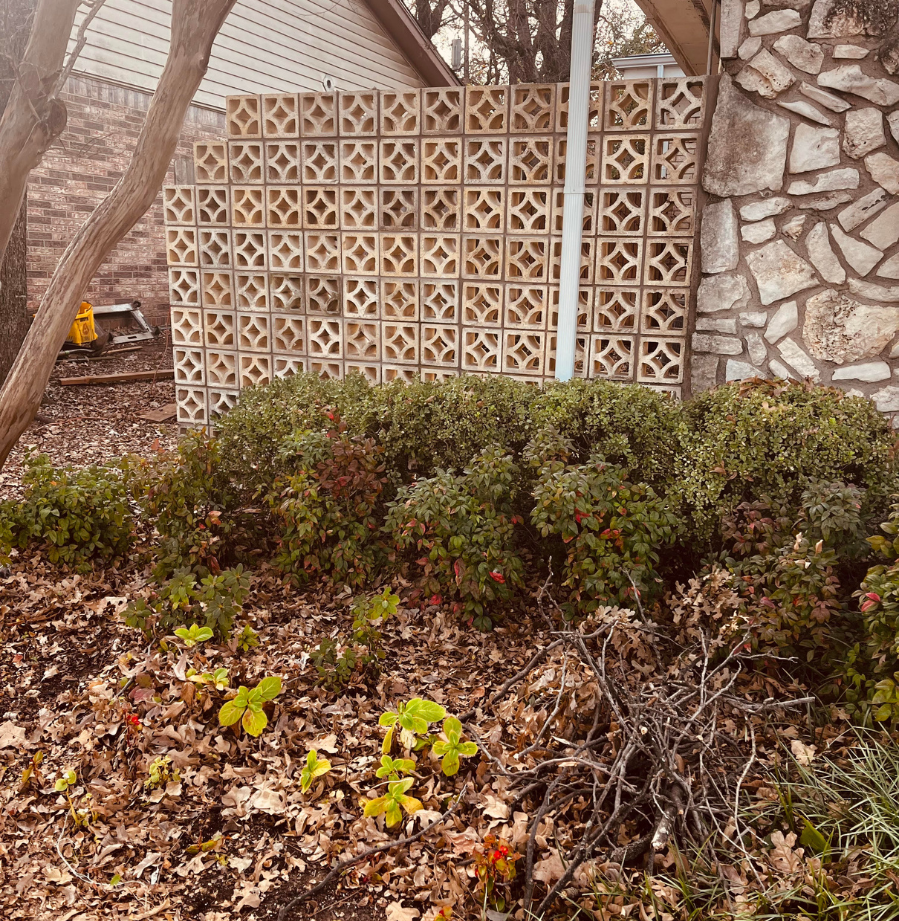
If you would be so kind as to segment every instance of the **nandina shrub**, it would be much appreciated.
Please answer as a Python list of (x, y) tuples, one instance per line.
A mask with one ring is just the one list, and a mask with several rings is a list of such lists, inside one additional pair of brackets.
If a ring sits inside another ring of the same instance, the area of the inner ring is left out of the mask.
[(513, 511), (518, 469), (511, 456), (496, 448), (485, 448), (462, 474), (440, 471), (434, 476), (402, 488), (388, 512), (384, 529), (401, 559), (405, 558), (420, 575), (419, 594), (434, 601), (451, 601), (455, 610), (470, 618), (477, 629), (491, 629), (498, 606), (511, 600), (523, 583), (523, 564), (516, 548), (516, 526), (519, 522)]
[(338, 584), (360, 587), (370, 582), (383, 558), (377, 512), (385, 482), (381, 448), (370, 439), (348, 437), (344, 423), (333, 413), (329, 413), (335, 426), (327, 432), (308, 432), (289, 439), (282, 448), (281, 463), (293, 472), (277, 481), (267, 500), (281, 527), (276, 564), (297, 582), (306, 582), (314, 575), (321, 575)]
[(21, 548), (31, 545), (41, 546), (52, 563), (83, 564), (92, 557), (111, 558), (125, 553), (131, 544), (134, 532), (134, 522), (121, 469), (94, 465), (81, 469), (54, 466), (46, 455), (26, 458), (23, 477), (24, 495), (22, 501), (8, 500), (0, 503), (0, 551), (3, 543)]
[(671, 490), (681, 499), (693, 541), (708, 546), (717, 542), (722, 518), (741, 504), (766, 496), (778, 503), (798, 508), (802, 492), (812, 480), (852, 484), (864, 490), (863, 521), (884, 520), (897, 476), (896, 437), (888, 422), (868, 399), (847, 396), (844, 392), (806, 383), (744, 382), (721, 386), (684, 404), (685, 422)]
[(255, 510), (243, 508), (241, 493), (222, 469), (220, 441), (198, 430), (183, 437), (174, 451), (159, 450), (150, 458), (132, 457), (128, 459), (129, 486), (145, 520), (155, 528), (159, 536), (157, 579), (164, 580), (180, 569), (188, 569), (201, 579), (219, 572), (245, 556), (264, 530)]
[(562, 459), (546, 457), (534, 494), (531, 521), (543, 537), (556, 536), (563, 544), (564, 586), (570, 594), (562, 609), (570, 616), (590, 614), (603, 605), (619, 605), (633, 608), (652, 603), (663, 591), (663, 581), (657, 569), (662, 548), (673, 543), (677, 534), (678, 522), (666, 499), (659, 497), (650, 485), (629, 482), (622, 468), (595, 456), (583, 465), (566, 465)]
[(747, 629), (756, 648), (784, 656), (796, 656), (803, 662), (821, 664), (845, 641), (847, 624), (839, 620), (845, 600), (841, 576), (847, 564), (863, 551), (861, 511), (864, 497), (856, 487), (841, 483), (812, 482), (802, 493), (798, 511), (769, 498), (743, 503), (724, 519), (722, 531), (726, 546), (718, 561), (733, 577), (733, 587), (739, 599), (740, 629)]

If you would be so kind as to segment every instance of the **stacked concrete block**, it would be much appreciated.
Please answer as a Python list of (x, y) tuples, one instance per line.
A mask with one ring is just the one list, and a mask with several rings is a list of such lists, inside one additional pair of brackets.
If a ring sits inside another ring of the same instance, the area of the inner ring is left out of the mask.
[[(303, 370), (339, 378), (356, 370), (373, 382), (499, 373), (538, 383), (554, 377), (568, 112), (568, 85), (524, 85), (391, 91), (234, 97), (227, 100), (227, 141), (196, 145), (195, 184), (164, 191), (180, 420), (200, 424), (234, 404), (240, 389)], [(583, 234), (577, 372), (583, 376), (637, 382), (679, 393), (684, 382), (705, 90), (703, 77), (675, 80), (605, 83), (592, 87)]]
[(723, 0), (722, 52), (727, 60), (712, 124), (703, 182), (711, 198), (702, 216), (701, 253), (702, 280), (698, 291), (692, 381), (694, 391), (756, 375), (813, 379), (869, 396), (887, 413), (899, 410), (899, 152), (898, 5), (882, 4), (883, 15), (861, 20), (833, 0), (793, 0), (778, 4)]

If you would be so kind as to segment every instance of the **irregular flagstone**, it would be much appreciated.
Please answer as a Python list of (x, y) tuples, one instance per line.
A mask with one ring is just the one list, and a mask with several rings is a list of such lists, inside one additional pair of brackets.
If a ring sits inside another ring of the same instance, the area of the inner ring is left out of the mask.
[(752, 20), (759, 14), (761, 6), (760, 0), (747, 0), (744, 14), (747, 20)]
[(899, 102), (899, 84), (887, 79), (875, 79), (865, 74), (857, 64), (841, 65), (834, 69), (820, 74), (817, 79), (820, 86), (854, 94), (882, 106), (891, 106)]
[(858, 188), (860, 181), (860, 176), (858, 170), (851, 168), (842, 168), (818, 175), (813, 180), (796, 180), (792, 182), (787, 190), (790, 195), (802, 195)]
[(884, 152), (871, 154), (865, 158), (864, 163), (872, 179), (893, 195), (899, 194), (899, 161)]
[(851, 12), (841, 11), (829, 19), (828, 15), (836, 0), (816, 0), (809, 21), (807, 33), (809, 39), (820, 38), (845, 38), (853, 36), (866, 34), (867, 30), (866, 23), (859, 17), (853, 16)]
[(775, 10), (752, 20), (749, 24), (749, 31), (751, 36), (760, 36), (779, 33), (793, 29), (801, 24), (802, 18), (799, 12), (791, 9)]
[(692, 357), (691, 368), (691, 375), (692, 391), (696, 393), (711, 389), (717, 385), (717, 372), (720, 360), (717, 356), (709, 354), (697, 354)]
[(720, 55), (724, 60), (735, 56), (739, 43), (744, 10), (743, 0), (722, 0), (719, 42), (720, 40)]
[(843, 284), (846, 279), (846, 273), (839, 261), (831, 246), (827, 225), (822, 221), (814, 226), (806, 238), (805, 242), (810, 260), (825, 281), (835, 284)]
[(798, 325), (798, 306), (796, 301), (791, 301), (781, 305), (771, 318), (764, 336), (767, 341), (774, 344), (794, 330)]
[(874, 400), (877, 410), (881, 412), (886, 412), (899, 410), (899, 386), (893, 385), (884, 388), (872, 395), (872, 399)]
[(899, 110), (891, 113), (887, 116), (887, 121), (893, 138), (899, 143)]
[(869, 50), (861, 46), (849, 44), (841, 44), (835, 46), (833, 50), (833, 59), (850, 59), (859, 60), (865, 58), (869, 54)]
[(786, 339), (777, 346), (782, 358), (789, 365), (803, 378), (809, 378), (815, 382), (820, 381), (820, 373), (815, 363), (809, 356), (797, 343), (790, 339)]
[(836, 192), (826, 196), (814, 199), (798, 204), (798, 208), (819, 211), (825, 211), (830, 210), (842, 204), (852, 201), (853, 197), (849, 192)]
[(782, 214), (791, 207), (791, 199), (781, 196), (776, 196), (771, 198), (750, 203), (740, 208), (740, 217), (745, 221), (757, 221)]
[(796, 374), (784, 364), (776, 359), (771, 359), (769, 362), (769, 370), (775, 377), (785, 380), (796, 380), (797, 378)]
[(832, 376), (833, 381), (854, 380), (872, 383), (889, 379), (891, 375), (890, 365), (885, 361), (879, 361), (855, 365), (836, 369)]
[(737, 330), (736, 325), (736, 320), (732, 318), (718, 318), (701, 316), (697, 318), (695, 324), (696, 331), (711, 332), (718, 332), (730, 334), (736, 334)]
[(784, 234), (794, 240), (797, 240), (802, 233), (807, 220), (808, 215), (798, 215), (784, 223), (781, 229)]
[(713, 117), (703, 178), (703, 187), (710, 193), (724, 198), (733, 195), (742, 195), (769, 190), (776, 191), (782, 189), (790, 127), (789, 118), (772, 113), (753, 104), (735, 87), (729, 75), (725, 74), (721, 77), (719, 96)]
[(899, 240), (899, 203), (895, 203), (885, 210), (860, 232), (860, 236), (874, 246), (881, 250), (886, 250)]
[(891, 279), (899, 279), (899, 253), (885, 261), (879, 268), (877, 272), (877, 276)]
[[(774, 47), (790, 64), (798, 69), (810, 74), (817, 75), (821, 70), (824, 60), (824, 52), (820, 45), (809, 43), (799, 36), (794, 34), (792, 35), (782, 36), (774, 42)], [(761, 34), (753, 31), (750, 25), (750, 34)]]
[(768, 316), (766, 312), (757, 311), (755, 312), (744, 312), (739, 315), (741, 326), (753, 328), (764, 328), (767, 322)]
[[(848, 284), (850, 293), (867, 299), (884, 303), (891, 303), (899, 305), (899, 287), (886, 287), (872, 283), (852, 278), (850, 278)], [(891, 354), (891, 358), (896, 356)]]
[(764, 98), (774, 98), (791, 86), (795, 81), (792, 71), (765, 48), (749, 61), (735, 78), (737, 83), (748, 91), (757, 93)]
[(814, 101), (835, 112), (843, 112), (851, 108), (851, 104), (845, 100), (815, 86), (806, 82), (801, 82), (799, 89), (801, 93)]
[(806, 302), (803, 338), (811, 355), (818, 359), (840, 363), (857, 361), (879, 355), (899, 331), (899, 307), (884, 307), (865, 305), (837, 291), (829, 290), (812, 297)]
[(697, 294), (697, 313), (710, 313), (744, 307), (748, 304), (751, 294), (747, 281), (742, 275), (719, 275), (711, 277), (702, 278)]
[(823, 113), (810, 103), (803, 100), (796, 101), (778, 101), (777, 105), (785, 109), (808, 119), (822, 125), (829, 126), (833, 125), (832, 119)]
[(702, 212), (701, 235), (701, 256), (702, 272), (709, 274), (727, 272), (736, 268), (739, 258), (738, 224), (734, 208), (730, 198), (724, 201), (706, 206)]
[(886, 138), (883, 125), (883, 116), (880, 109), (868, 107), (848, 111), (845, 117), (843, 149), (850, 158), (860, 159), (872, 151), (886, 144)]
[(726, 363), (725, 378), (725, 382), (733, 382), (745, 380), (757, 377), (764, 377), (763, 373), (759, 368), (747, 363), (733, 359), (729, 359)]
[(883, 257), (883, 253), (879, 250), (848, 235), (839, 227), (831, 224), (831, 233), (846, 260), (859, 275), (867, 275)]
[(757, 332), (750, 332), (745, 335), (746, 348), (751, 361), (756, 365), (760, 365), (767, 359), (767, 349), (761, 335)]
[(743, 349), (741, 339), (698, 333), (694, 333), (692, 339), (692, 346), (695, 351), (726, 355), (740, 355)]
[(759, 37), (751, 37), (744, 40), (738, 50), (737, 54), (740, 59), (745, 61), (750, 59), (758, 53), (762, 46), (762, 39)]
[(770, 218), (759, 222), (747, 224), (742, 227), (740, 233), (743, 241), (752, 244), (759, 244), (767, 241), (773, 238), (776, 234), (777, 230), (773, 218)]
[(789, 162), (790, 173), (798, 173), (829, 168), (840, 164), (840, 132), (834, 128), (817, 128), (803, 123), (796, 126)]
[(850, 232), (887, 206), (887, 194), (884, 189), (878, 188), (859, 199), (847, 208), (842, 210), (836, 218), (845, 231)]
[(746, 254), (746, 260), (758, 286), (761, 303), (766, 306), (774, 302), (817, 284), (816, 276), (811, 266), (794, 252), (783, 240), (777, 240), (760, 249)]

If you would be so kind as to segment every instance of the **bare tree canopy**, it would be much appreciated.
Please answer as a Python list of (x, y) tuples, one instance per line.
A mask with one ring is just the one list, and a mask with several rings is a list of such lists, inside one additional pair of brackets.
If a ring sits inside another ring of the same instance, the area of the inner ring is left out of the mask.
[[(440, 46), (462, 34), (466, 12), (469, 20), (472, 42), (470, 65), (472, 82), (486, 84), (531, 82), (536, 83), (566, 82), (570, 77), (570, 55), (573, 0), (413, 0), (407, 0), (422, 30)], [(594, 76), (598, 79), (616, 74), (612, 58), (664, 51), (664, 46), (638, 8), (628, 0), (596, 0), (594, 18)]]

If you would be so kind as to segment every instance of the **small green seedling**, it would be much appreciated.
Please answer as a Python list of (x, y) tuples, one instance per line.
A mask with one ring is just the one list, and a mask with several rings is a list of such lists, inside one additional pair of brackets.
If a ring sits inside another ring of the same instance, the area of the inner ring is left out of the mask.
[(182, 640), (187, 648), (191, 648), (212, 638), (213, 634), (212, 628), (202, 627), (193, 623), (190, 627), (183, 627), (177, 628), (173, 633)]
[(399, 823), (402, 819), (402, 810), (411, 815), (423, 808), (421, 801), (405, 794), (414, 782), (414, 778), (406, 778), (402, 780), (391, 781), (388, 785), (388, 793), (366, 803), (363, 814), (368, 817), (375, 817), (385, 813), (386, 826), (391, 827)]
[(260, 641), (258, 634), (248, 623), (239, 636), (237, 642), (237, 647), (243, 652), (248, 652), (250, 649), (258, 646)]
[(301, 772), (301, 789), (303, 793), (308, 792), (316, 779), (328, 773), (331, 769), (331, 763), (326, 759), (319, 759), (317, 755), (317, 751), (314, 749), (309, 751), (305, 765)]
[(219, 723), (224, 726), (229, 726), (239, 722), (248, 733), (255, 737), (259, 736), (269, 722), (263, 710), (264, 703), (272, 700), (282, 691), (281, 677), (266, 677), (260, 681), (256, 688), (251, 690), (241, 684), (235, 698), (226, 702), (219, 711)]
[(396, 712), (385, 712), (379, 719), (380, 726), (390, 727), (382, 746), (382, 753), (387, 754), (391, 751), (396, 724), (400, 725), (400, 742), (405, 749), (411, 749), (416, 740), (416, 735), (427, 734), (429, 724), (443, 720), (446, 716), (446, 709), (435, 702), (420, 698), (414, 698), (405, 704), (400, 703)]
[(392, 780), (398, 780), (401, 775), (411, 773), (415, 767), (415, 762), (411, 759), (393, 759), (389, 754), (383, 754), (381, 760), (381, 766), (376, 771), (376, 776), (382, 779), (386, 777)]
[(189, 680), (199, 685), (210, 685), (214, 686), (216, 690), (224, 690), (228, 688), (229, 684), (229, 676), (227, 668), (218, 668), (214, 672), (198, 674), (195, 670), (189, 669), (186, 674)]
[(461, 742), (462, 730), (462, 723), (455, 717), (448, 717), (443, 723), (443, 731), (448, 741), (438, 741), (433, 744), (433, 753), (442, 758), (441, 767), (443, 774), (448, 777), (454, 776), (460, 770), (460, 757), (472, 757), (478, 753), (478, 745), (473, 742)]
[(66, 793), (68, 795), (69, 788), (77, 783), (77, 776), (75, 771), (71, 769), (62, 774), (57, 780), (54, 785), (54, 791)]
[(163, 787), (170, 782), (176, 782), (180, 780), (180, 776), (179, 772), (171, 767), (172, 762), (170, 756), (161, 756), (152, 762), (148, 769), (149, 776), (144, 785), (145, 789), (150, 790), (154, 790)]

